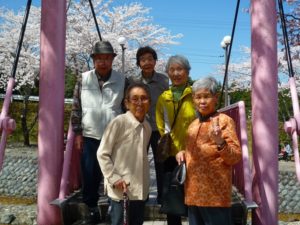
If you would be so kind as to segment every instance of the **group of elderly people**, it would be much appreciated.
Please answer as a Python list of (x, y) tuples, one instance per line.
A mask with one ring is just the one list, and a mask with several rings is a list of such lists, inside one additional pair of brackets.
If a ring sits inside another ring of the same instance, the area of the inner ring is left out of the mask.
[[(137, 65), (141, 70), (138, 76), (126, 78), (112, 69), (112, 62), (116, 55), (110, 43), (106, 41), (96, 42), (91, 55), (94, 63), (94, 69), (82, 74), (75, 88), (72, 119), (73, 128), (76, 134), (76, 146), (83, 149), (81, 161), (83, 184), (82, 188), (83, 200), (90, 209), (90, 223), (100, 222), (97, 207), (99, 183), (103, 174), (105, 192), (108, 196), (110, 201), (110, 217), (112, 225), (122, 225), (124, 218), (123, 194), (126, 193), (129, 199), (129, 210), (128, 217), (130, 225), (141, 225), (144, 221), (144, 211), (149, 192), (149, 172), (148, 151), (150, 144), (154, 156), (158, 195), (157, 202), (161, 203), (163, 178), (164, 173), (172, 171), (181, 162), (186, 162), (187, 174), (185, 184), (185, 203), (188, 207), (188, 219), (190, 225), (232, 225), (231, 216), (231, 210), (232, 166), (241, 159), (241, 151), (233, 120), (225, 114), (217, 112), (218, 88), (217, 81), (212, 77), (201, 78), (191, 85), (189, 74), (191, 68), (187, 58), (180, 55), (171, 56), (166, 65), (166, 75), (155, 71), (157, 55), (154, 49), (148, 46), (139, 48), (136, 55)], [(172, 143), (169, 157), (163, 162), (159, 162), (157, 158), (157, 144), (160, 137), (167, 132), (171, 133)], [(167, 214), (167, 225), (181, 225), (181, 216), (172, 214)], [(124, 107), (126, 112), (122, 113)]]

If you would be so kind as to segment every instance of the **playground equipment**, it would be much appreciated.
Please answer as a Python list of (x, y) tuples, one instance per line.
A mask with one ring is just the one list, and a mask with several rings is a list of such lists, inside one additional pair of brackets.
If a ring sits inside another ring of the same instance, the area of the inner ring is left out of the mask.
[[(247, 159), (248, 153), (244, 140), (245, 136), (245, 127), (240, 128), (241, 141), (243, 149), (243, 160), (234, 170), (234, 182), (244, 196), (249, 208), (253, 208), (252, 225), (274, 225), (278, 223), (278, 160), (277, 156), (278, 140), (278, 121), (277, 114), (278, 110), (277, 95), (277, 60), (276, 3), (271, 0), (252, 0), (251, 4), (252, 76), (252, 137), (253, 164), (252, 171)], [(40, 83), (39, 125), (38, 152), (39, 161), (38, 206), (38, 224), (63, 224), (59, 208), (51, 203), (57, 198), (61, 203), (77, 184), (69, 178), (71, 162), (73, 158), (72, 140), (74, 135), (69, 127), (66, 153), (62, 152), (63, 146), (64, 77), (66, 14), (66, 0), (42, 0), (41, 33), (41, 60)], [(294, 78), (290, 78), (290, 84), (294, 105), (294, 117), (286, 124), (286, 128), (293, 136), (293, 148), (295, 152), (295, 160), (299, 160), (297, 140), (300, 117)], [(13, 129), (13, 122), (7, 118), (9, 101), (11, 94), (8, 90), (0, 118), (2, 134), (1, 147), (6, 143), (7, 133)], [(242, 118), (240, 105), (228, 107), (228, 113), (240, 124), (245, 122), (237, 120)], [(48, 93), (56, 93), (56, 98), (51, 97)], [(10, 89), (14, 85), (13, 81), (9, 81)], [(239, 110), (233, 110), (236, 106)], [(257, 209), (253, 203), (257, 204)]]
[(0, 148), (0, 170), (2, 169), (4, 154), (7, 138), (7, 136), (15, 130), (16, 126), (14, 119), (10, 118), (8, 115), (10, 102), (12, 95), (13, 90), (15, 83), (15, 79), (16, 71), (18, 63), (24, 35), (26, 28), (26, 26), (31, 5), (32, 0), (28, 0), (24, 17), (21, 30), (19, 39), (16, 51), (16, 55), (12, 69), (11, 76), (8, 82), (6, 93), (0, 116), (0, 132), (2, 131), (1, 135)]
[(281, 27), (282, 27), (284, 43), (287, 62), (289, 74), (289, 81), (290, 89), (293, 105), (293, 111), (294, 117), (290, 118), (289, 120), (285, 122), (284, 127), (285, 131), (292, 137), (293, 145), (294, 159), (295, 161), (296, 173), (298, 181), (300, 182), (300, 163), (298, 147), (298, 136), (300, 133), (300, 113), (298, 97), (296, 86), (296, 84), (290, 51), (287, 31), (286, 30), (286, 26), (284, 16), (284, 12), (283, 7), (282, 0), (278, 0), (279, 12), (279, 13), (281, 20)]

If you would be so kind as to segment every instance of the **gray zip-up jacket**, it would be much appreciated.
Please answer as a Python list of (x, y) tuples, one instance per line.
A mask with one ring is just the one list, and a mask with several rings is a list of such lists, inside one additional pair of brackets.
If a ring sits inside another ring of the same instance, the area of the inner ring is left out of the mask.
[(122, 107), (121, 109), (122, 101), (124, 96), (125, 76), (113, 70), (112, 70), (110, 78), (103, 85), (102, 89), (100, 90), (98, 79), (95, 73), (95, 69), (82, 74), (81, 98), (82, 116), (81, 124), (82, 126), (82, 133), (84, 137), (89, 137), (101, 140), (104, 130), (109, 122), (118, 115), (122, 113)]

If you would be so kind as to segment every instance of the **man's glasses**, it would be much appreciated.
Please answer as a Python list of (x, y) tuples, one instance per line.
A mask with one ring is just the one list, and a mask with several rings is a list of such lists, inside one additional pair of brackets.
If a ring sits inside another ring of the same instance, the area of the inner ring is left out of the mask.
[(138, 97), (135, 96), (130, 98), (129, 97), (129, 101), (135, 104), (138, 104), (139, 102), (144, 103), (148, 103), (149, 102), (149, 98), (145, 96)]

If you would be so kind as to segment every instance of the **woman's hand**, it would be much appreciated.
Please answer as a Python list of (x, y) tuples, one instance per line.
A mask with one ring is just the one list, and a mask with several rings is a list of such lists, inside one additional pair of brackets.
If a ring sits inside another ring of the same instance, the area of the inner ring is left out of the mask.
[(212, 117), (211, 119), (212, 123), (211, 123), (212, 125), (210, 131), (210, 136), (213, 141), (218, 145), (222, 145), (225, 141), (222, 137), (222, 130), (220, 128), (219, 121), (219, 117)]
[(176, 159), (178, 163), (179, 164), (180, 164), (185, 161), (185, 151), (181, 150), (183, 151), (178, 152), (176, 155)]
[(123, 192), (127, 192), (127, 186), (129, 186), (129, 184), (125, 184), (127, 183), (122, 179), (121, 179), (117, 181), (113, 184), (113, 187), (118, 189)]

